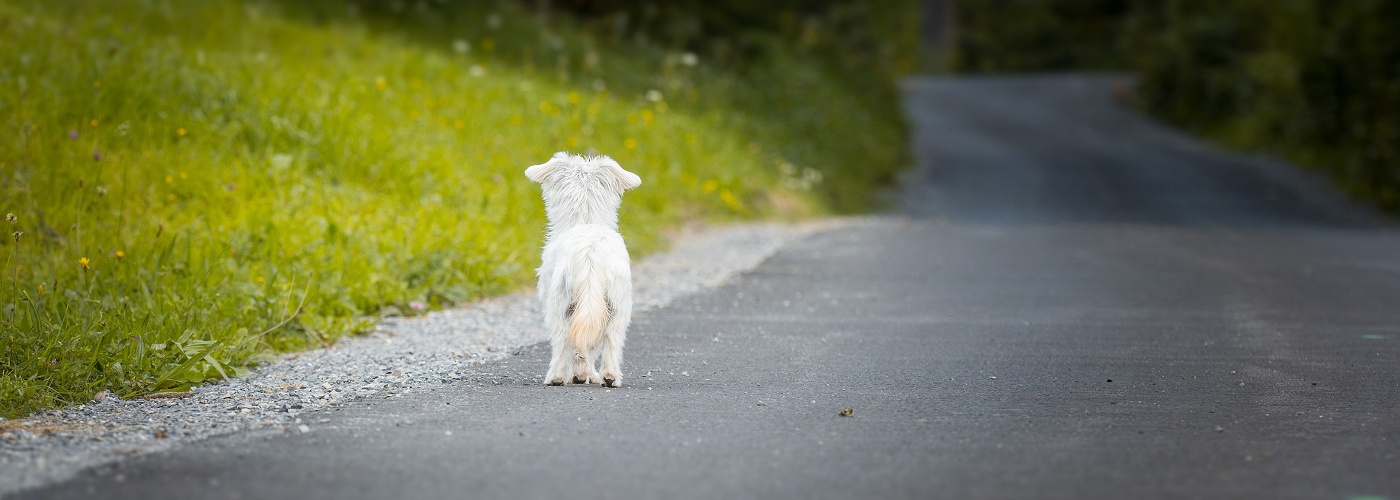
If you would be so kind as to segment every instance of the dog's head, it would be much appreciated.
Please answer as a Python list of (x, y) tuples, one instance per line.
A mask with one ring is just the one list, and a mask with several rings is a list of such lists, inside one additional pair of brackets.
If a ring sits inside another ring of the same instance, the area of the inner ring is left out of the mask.
[(623, 192), (641, 185), (641, 179), (636, 175), (623, 169), (617, 162), (606, 156), (593, 156), (587, 157), (559, 152), (545, 163), (527, 168), (525, 174), (528, 179), (541, 184), (548, 218), (554, 227), (591, 223), (617, 226), (617, 213)]

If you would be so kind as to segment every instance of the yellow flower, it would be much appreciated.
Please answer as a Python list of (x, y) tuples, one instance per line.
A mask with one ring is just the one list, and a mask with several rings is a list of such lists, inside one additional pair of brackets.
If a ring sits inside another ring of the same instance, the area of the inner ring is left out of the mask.
[(38, 287), (38, 294), (41, 295), (44, 293), (44, 285), (40, 284)]
[(570, 136), (567, 140), (568, 147), (573, 148), (577, 147), (579, 144), (579, 138), (575, 136)]
[(510, 118), (510, 122), (514, 125), (519, 125), (523, 123), (523, 118), (519, 115), (512, 115)]
[(102, 84), (102, 82), (100, 81), (94, 81), (93, 84), (93, 88), (100, 88)]
[(376, 78), (375, 85), (378, 90), (382, 91), (387, 89), (387, 82), (384, 77), (380, 76)]
[(567, 101), (571, 104), (579, 104), (581, 97), (579, 93), (574, 91), (570, 91), (567, 96)]
[(173, 193), (168, 195), (168, 201), (174, 202), (175, 201), (176, 201), (177, 196)]
[(653, 120), (654, 116), (653, 110), (646, 109), (641, 112), (641, 116), (642, 120), (648, 124)]
[(124, 256), (124, 252), (120, 250), (119, 250), (115, 252), (115, 256), (120, 259), (125, 257)]
[(79, 259), (79, 263), (83, 270), (87, 270), (91, 267), (89, 267), (90, 260), (85, 257), (83, 257)]
[(171, 184), (173, 181), (173, 176), (167, 175), (163, 181), (167, 184)]
[(187, 132), (185, 128), (179, 128), (177, 132), (178, 135), (182, 137), (186, 135)]
[(460, 129), (464, 128), (464, 122), (460, 120), (454, 120), (453, 125), (454, 129)]
[(739, 212), (743, 212), (743, 205), (731, 191), (727, 189), (722, 189), (720, 192), (720, 199), (732, 210)]
[(631, 138), (627, 138), (624, 142), (624, 147), (628, 149), (634, 149), (637, 145), (637, 141)]
[(702, 184), (702, 188), (705, 193), (713, 192), (719, 187), (719, 183), (715, 179), (711, 179), (706, 181)]
[(90, 122), (90, 126), (94, 127), (98, 126), (99, 123), (98, 120), (94, 119), (93, 118)]
[(180, 171), (179, 176), (182, 179), (186, 179), (188, 178), (188, 174), (185, 172), (181, 172)]

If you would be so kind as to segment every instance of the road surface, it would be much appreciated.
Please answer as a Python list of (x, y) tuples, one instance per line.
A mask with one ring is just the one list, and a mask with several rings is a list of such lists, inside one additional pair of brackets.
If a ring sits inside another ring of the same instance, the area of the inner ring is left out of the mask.
[(100, 468), (21, 498), (1224, 498), (1400, 498), (1400, 235), (1372, 214), (1342, 201), (1319, 180), (1267, 161), (1227, 154), (1137, 117), (1113, 104), (1110, 77), (1049, 76), (910, 80), (906, 85), (918, 166), (906, 177), (897, 214), (851, 224), (798, 242), (732, 283), (636, 317), (627, 348), (625, 388), (539, 386), (548, 359), (541, 345), (481, 369), (476, 378), (389, 400), (363, 400), (327, 414), (309, 434), (241, 434)]

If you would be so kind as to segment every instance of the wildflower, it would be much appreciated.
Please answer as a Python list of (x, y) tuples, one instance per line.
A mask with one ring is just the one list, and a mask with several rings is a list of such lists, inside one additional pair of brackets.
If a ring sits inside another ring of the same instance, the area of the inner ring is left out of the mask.
[(659, 90), (651, 89), (646, 92), (645, 96), (647, 100), (654, 102), (661, 102), (664, 98), (663, 94)]
[(179, 176), (182, 179), (186, 179), (188, 178), (188, 174), (185, 172), (181, 172), (180, 171)]
[(17, 231), (12, 234), (16, 243), (20, 242), (21, 237), (23, 233), (22, 231)]
[(470, 75), (474, 77), (480, 77), (486, 74), (486, 68), (481, 65), (473, 65), (469, 71)]
[(73, 140), (75, 140), (79, 138), (79, 131), (75, 129), (68, 131), (68, 137)]
[(38, 294), (41, 295), (45, 292), (44, 291), (45, 288), (43, 284), (39, 284), (38, 287)]
[(92, 83), (94, 89), (96, 89), (101, 88), (102, 82), (100, 81), (94, 81), (93, 84)]
[(96, 189), (97, 194), (100, 196), (105, 196), (106, 193), (107, 195), (108, 190), (104, 187), (99, 185)]
[(104, 155), (99, 151), (95, 149), (93, 151), (93, 157), (95, 161), (101, 161), (104, 157)]
[(179, 128), (177, 131), (178, 136), (184, 137), (187, 133), (186, 129), (184, 128)]
[(627, 138), (624, 142), (624, 147), (627, 149), (634, 149), (637, 145), (637, 141), (631, 138)]
[(567, 99), (568, 103), (573, 104), (578, 104), (581, 99), (580, 93), (572, 91), (567, 94)]
[(698, 63), (698, 58), (695, 53), (687, 52), (682, 54), (681, 59), (682, 63), (687, 66), (696, 66)]
[(89, 265), (90, 261), (87, 257), (83, 257), (79, 259), (79, 263), (84, 271), (91, 269)]
[(387, 82), (384, 77), (378, 76), (375, 81), (375, 85), (378, 90), (382, 91), (387, 89)]
[(115, 257), (119, 259), (124, 258), (124, 252), (118, 249), (115, 253)]
[(452, 42), (452, 47), (454, 51), (461, 54), (465, 54), (469, 52), (471, 47), (470, 43), (468, 41), (461, 39), (457, 39)]
[(167, 184), (171, 184), (173, 181), (173, 176), (168, 175), (164, 178), (164, 182)]
[(90, 126), (94, 127), (98, 126), (99, 123), (98, 120), (94, 119), (93, 118), (90, 122)]
[(17, 217), (12, 213), (7, 213), (6, 218), (6, 220), (12, 224), (16, 224), (17, 222)]
[(410, 308), (415, 311), (422, 311), (427, 307), (422, 302), (418, 301), (412, 301), (409, 305)]

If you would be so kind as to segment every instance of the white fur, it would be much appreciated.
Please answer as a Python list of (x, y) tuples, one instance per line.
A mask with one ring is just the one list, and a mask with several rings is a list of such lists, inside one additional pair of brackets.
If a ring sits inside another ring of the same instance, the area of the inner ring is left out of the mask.
[[(538, 289), (553, 350), (553, 356), (544, 383), (557, 386), (571, 380), (575, 383), (601, 383), (615, 388), (621, 384), (621, 357), (632, 309), (630, 259), (617, 226), (617, 213), (623, 192), (641, 184), (639, 177), (623, 169), (608, 156), (586, 157), (559, 152), (546, 163), (529, 167), (524, 174), (531, 180), (541, 184), (549, 224), (539, 273)], [(601, 355), (601, 369), (595, 369), (595, 363)]]

